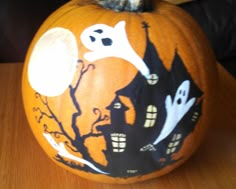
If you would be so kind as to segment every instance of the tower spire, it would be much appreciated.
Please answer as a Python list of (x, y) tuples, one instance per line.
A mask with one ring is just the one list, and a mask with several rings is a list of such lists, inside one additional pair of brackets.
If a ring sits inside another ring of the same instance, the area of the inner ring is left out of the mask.
[(150, 28), (150, 27), (146, 21), (143, 21), (142, 24), (143, 26), (142, 27), (144, 28), (146, 35), (147, 40), (148, 38), (148, 28)]
[(160, 74), (165, 75), (166, 72), (167, 74), (167, 71), (164, 66), (162, 61), (159, 56), (159, 55), (155, 46), (150, 39), (150, 36), (149, 31), (150, 25), (145, 21), (143, 21), (142, 24), (142, 28), (144, 28), (146, 36), (146, 49), (143, 60), (145, 62), (149, 69), (152, 74), (154, 73), (159, 77)]

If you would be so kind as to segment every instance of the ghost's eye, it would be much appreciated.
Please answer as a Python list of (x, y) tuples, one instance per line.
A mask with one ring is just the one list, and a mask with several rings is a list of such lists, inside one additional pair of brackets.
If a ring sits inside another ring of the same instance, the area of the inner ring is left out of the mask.
[(102, 40), (102, 44), (105, 46), (111, 46), (113, 42), (110, 38), (103, 38)]
[(102, 29), (98, 29), (93, 31), (96, 33), (101, 34), (103, 33), (103, 30)]
[(96, 38), (92, 36), (89, 36), (89, 37), (91, 41), (91, 42), (95, 42), (96, 40)]

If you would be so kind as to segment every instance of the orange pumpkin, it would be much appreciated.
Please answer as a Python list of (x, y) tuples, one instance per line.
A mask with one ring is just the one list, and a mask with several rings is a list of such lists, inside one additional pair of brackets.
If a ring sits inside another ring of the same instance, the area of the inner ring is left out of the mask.
[(203, 33), (193, 19), (178, 7), (162, 1), (155, 1), (152, 12), (116, 12), (108, 10), (88, 1), (75, 0), (66, 4), (53, 13), (42, 25), (32, 42), (27, 55), (24, 67), (22, 85), (23, 101), (28, 120), (34, 135), (43, 149), (51, 159), (59, 165), (82, 177), (101, 182), (114, 183), (131, 183), (141, 181), (160, 176), (169, 172), (185, 162), (197, 148), (202, 140), (205, 132), (213, 117), (212, 112), (214, 104), (217, 79), (214, 55)]

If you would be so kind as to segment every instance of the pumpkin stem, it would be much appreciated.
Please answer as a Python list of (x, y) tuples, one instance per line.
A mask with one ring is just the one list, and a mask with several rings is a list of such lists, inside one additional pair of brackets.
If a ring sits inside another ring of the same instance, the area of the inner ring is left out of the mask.
[(95, 2), (96, 3), (103, 7), (107, 9), (111, 9), (117, 12), (125, 11), (136, 12), (148, 12), (152, 11), (153, 7), (152, 6), (152, 0), (94, 0)]

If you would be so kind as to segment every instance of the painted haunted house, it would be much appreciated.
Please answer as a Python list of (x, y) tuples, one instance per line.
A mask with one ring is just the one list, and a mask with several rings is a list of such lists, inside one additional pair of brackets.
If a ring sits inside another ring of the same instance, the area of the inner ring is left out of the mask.
[[(176, 50), (171, 69), (167, 70), (159, 57), (155, 47), (150, 40), (148, 34), (148, 26), (144, 22), (144, 28), (146, 32), (147, 40), (146, 52), (143, 59), (151, 72), (148, 80), (139, 72), (131, 83), (122, 89), (117, 91), (114, 100), (106, 107), (110, 112), (111, 123), (108, 125), (102, 125), (97, 127), (98, 131), (102, 132), (106, 141), (107, 148), (104, 153), (108, 162), (106, 172), (109, 172), (111, 176), (118, 176), (126, 177), (148, 173), (162, 168), (179, 160), (172, 159), (172, 154), (178, 152), (187, 136), (192, 132), (201, 114), (201, 100), (197, 100), (202, 96), (202, 93), (196, 85), (187, 71), (177, 51)], [(136, 114), (135, 122), (131, 125), (127, 123), (125, 113), (129, 108), (121, 101), (120, 96), (128, 97), (131, 101), (134, 107)], [(175, 118), (173, 116), (178, 118), (174, 123)]]

